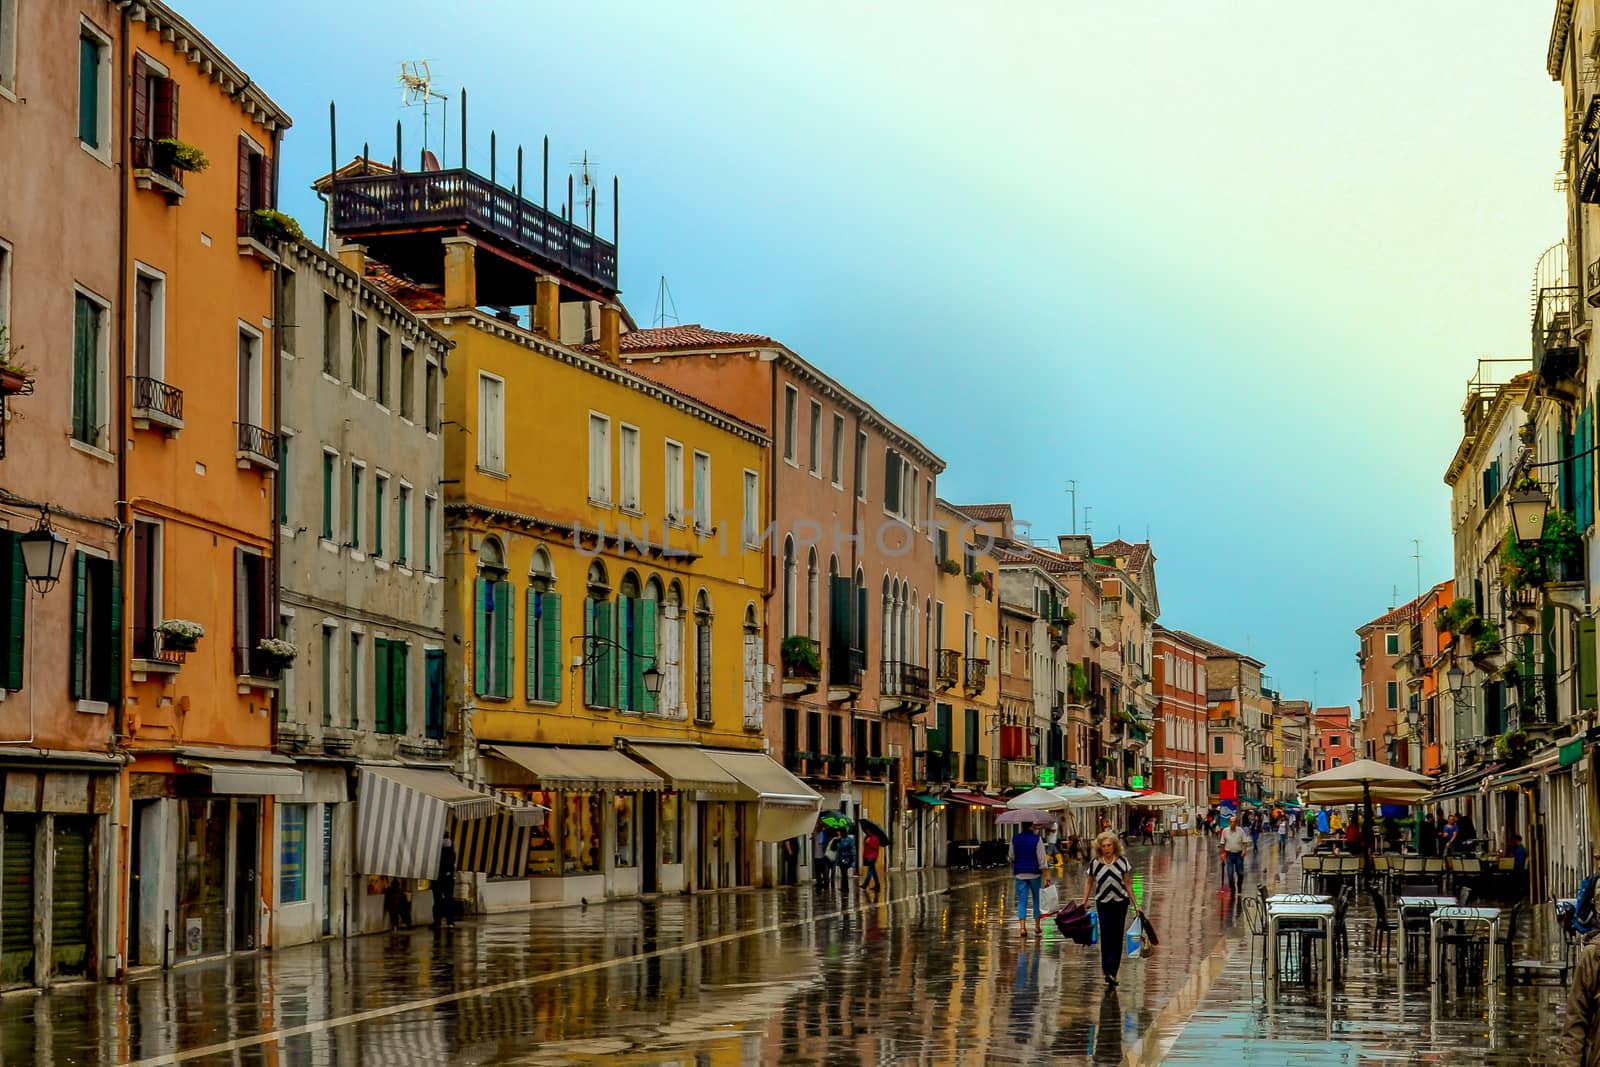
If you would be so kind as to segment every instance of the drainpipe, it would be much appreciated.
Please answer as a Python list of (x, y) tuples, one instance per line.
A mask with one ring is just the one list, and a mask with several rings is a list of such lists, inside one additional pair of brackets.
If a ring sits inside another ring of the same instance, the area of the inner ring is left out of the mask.
[[(131, 132), (130, 109), (126, 102), (120, 109), (118, 150), (123, 154), (124, 167), (115, 170), (118, 180), (118, 207), (119, 229), (117, 329), (115, 378), (124, 401), (117, 420), (107, 420), (118, 428), (117, 455), (117, 556), (125, 564), (129, 557), (127, 541), (133, 529), (128, 489), (126, 420), (131, 393), (127, 377), (127, 353), (129, 281), (132, 275), (129, 232), (129, 176), (125, 164)], [(130, 810), (127, 794), (129, 775), (119, 768), (109, 824), (116, 841), (115, 899), (125, 901), (131, 868), (130, 837), (122, 828)], [(111, 959), (114, 978), (121, 980), (126, 974), (127, 908), (113, 906)], [(129, 8), (122, 6), (118, 88), (128, 82), (131, 20)], [(119, 698), (112, 709), (112, 746), (125, 745), (126, 711), (125, 678), (119, 681)], [(127, 580), (117, 594), (123, 599), (120, 665), (126, 670), (131, 645), (128, 622), (132, 617)], [(30, 664), (30, 684), (34, 681)]]
[[(278, 266), (274, 265), (269, 273), (272, 311), (272, 384), (271, 407), (274, 422), (278, 428), (278, 470), (274, 472), (272, 484), (273, 494), (271, 505), (271, 543), (272, 555), (270, 599), (272, 629), (275, 634), (281, 623), (281, 528), (285, 517), (280, 510), (284, 494), (281, 483), (284, 476), (281, 394), (282, 321), (284, 316), (283, 299)], [(269, 731), (271, 751), (279, 748), (279, 712), (280, 690), (274, 689), (269, 692)], [(272, 188), (275, 200), (279, 186), (282, 131), (279, 127), (272, 132)]]

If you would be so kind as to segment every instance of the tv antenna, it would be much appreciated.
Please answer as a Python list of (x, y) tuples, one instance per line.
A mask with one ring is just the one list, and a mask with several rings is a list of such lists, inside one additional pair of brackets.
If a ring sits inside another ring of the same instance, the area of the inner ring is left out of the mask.
[[(447, 103), (449, 97), (433, 90), (429, 63), (425, 60), (402, 61), (399, 82), (402, 87), (402, 105), (406, 107), (421, 105), (423, 112), (423, 151), (425, 159), (428, 152), (429, 118), (429, 101), (434, 98)], [(447, 135), (448, 109), (442, 109), (441, 132), (441, 151), (447, 153)]]
[(591, 170), (591, 162), (585, 149), (580, 160), (572, 161), (570, 165), (577, 169), (577, 181), (581, 187), (584, 223), (592, 232), (595, 228), (598, 199), (597, 186)]
[(659, 282), (658, 291), (652, 323), (653, 327), (664, 327), (667, 323), (670, 307), (670, 317), (674, 325), (681, 325), (681, 319), (678, 314), (666, 277), (662, 275)]

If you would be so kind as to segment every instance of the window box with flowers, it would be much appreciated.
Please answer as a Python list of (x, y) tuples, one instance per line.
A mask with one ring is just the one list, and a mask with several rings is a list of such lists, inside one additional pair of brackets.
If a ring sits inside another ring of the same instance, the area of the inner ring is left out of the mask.
[(27, 395), (33, 391), (33, 369), (21, 363), (19, 359), (23, 346), (12, 344), (7, 324), (0, 321), (0, 398), (10, 395)]
[(195, 651), (199, 640), (205, 636), (205, 631), (202, 625), (194, 621), (182, 619), (168, 619), (158, 625), (157, 630), (161, 639), (161, 648), (165, 651), (186, 653)]
[(291, 642), (275, 638), (264, 638), (259, 641), (256, 651), (259, 662), (274, 672), (290, 668), (298, 652)]
[(947, 558), (940, 562), (940, 570), (945, 574), (953, 576), (959, 576), (962, 572), (962, 568), (960, 562), (952, 558)]

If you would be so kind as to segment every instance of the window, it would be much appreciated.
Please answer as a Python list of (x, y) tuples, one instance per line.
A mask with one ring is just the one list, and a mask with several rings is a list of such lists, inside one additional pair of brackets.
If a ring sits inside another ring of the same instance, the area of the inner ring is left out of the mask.
[(352, 460), (350, 487), (350, 514), (348, 547), (356, 550), (360, 550), (361, 510), (362, 483), (365, 465)]
[(617, 671), (615, 666), (616, 652), (604, 642), (615, 640), (615, 620), (608, 579), (603, 566), (598, 563), (591, 564), (587, 578), (587, 594), (584, 605), (583, 647), (582, 652), (584, 672), (584, 700), (586, 707), (616, 707), (617, 698), (616, 691)]
[(133, 161), (135, 168), (153, 170), (170, 178), (175, 177), (170, 158), (157, 155), (156, 146), (161, 140), (178, 137), (177, 120), (178, 87), (163, 66), (149, 61), (143, 54), (134, 56), (132, 82), (131, 129)]
[(1396, 656), (1400, 655), (1399, 635), (1395, 633), (1390, 633), (1385, 635), (1385, 642), (1386, 654), (1390, 656)]
[(155, 628), (163, 621), (162, 602), (162, 543), (164, 530), (161, 523), (136, 516), (134, 524), (132, 587), (133, 657), (140, 659), (154, 659), (161, 653), (160, 640)]
[[(0, 328), (8, 328), (10, 312), (11, 266), (11, 248), (3, 242), (0, 242)], [(13, 0), (0, 0), (0, 9), (10, 4)], [(3, 25), (4, 12), (0, 12), (0, 25)], [(1, 48), (4, 41), (0, 41)]]
[(277, 273), (278, 293), (275, 311), (276, 318), (275, 325), (282, 328), (281, 335), (281, 347), (286, 358), (293, 358), (297, 310), (296, 273), (280, 263)]
[(308, 804), (281, 804), (280, 809), (280, 879), (279, 904), (300, 903), (306, 901), (307, 814)]
[(836, 487), (842, 485), (843, 454), (845, 427), (845, 420), (841, 414), (835, 413), (833, 418), (831, 466), (831, 481)]
[(527, 596), (525, 697), (528, 701), (560, 702), (563, 659), (561, 627), (561, 596), (550, 591), (553, 578), (548, 557), (542, 549), (536, 551)]
[(640, 511), (640, 446), (639, 431), (636, 427), (621, 425), (620, 431), (621, 498), (620, 503), (625, 510)]
[(409, 648), (405, 641), (377, 638), (374, 644), (375, 674), (374, 697), (374, 728), (376, 732), (388, 734), (405, 734), (407, 730), (407, 716), (409, 701), (409, 689), (407, 672)]
[(708, 598), (703, 590), (698, 596), (695, 615), (696, 671), (695, 715), (697, 722), (707, 724), (713, 721), (713, 705), (712, 621)]
[[(241, 326), (238, 341), (238, 421), (242, 426), (261, 427), (265, 420), (263, 408), (263, 370), (261, 350), (261, 334)], [(242, 433), (240, 439), (242, 445), (245, 439)]]
[(787, 637), (796, 634), (798, 608), (797, 583), (797, 566), (794, 554), (794, 542), (792, 537), (786, 537), (784, 545), (783, 568), (783, 636)]
[(498, 540), (488, 539), (480, 546), (475, 594), (476, 606), (474, 641), (475, 693), (494, 699), (509, 699), (511, 695), (512, 639), (514, 632), (514, 590), (506, 575), (503, 550)]
[(384, 552), (384, 521), (387, 501), (389, 477), (381, 473), (376, 473), (374, 479), (373, 538), (371, 553), (375, 559), (381, 559)]
[(271, 190), (271, 174), (269, 162), (262, 149), (248, 137), (241, 133), (238, 144), (238, 180), (237, 189), (238, 231), (241, 236), (253, 236), (255, 232), (254, 212), (275, 206)]
[(363, 672), (362, 654), (363, 634), (353, 631), (350, 636), (348, 669), (350, 724), (353, 729), (360, 729), (362, 724), (361, 711), (364, 688), (362, 684)]
[(617, 794), (614, 799), (615, 821), (615, 839), (614, 866), (618, 868), (631, 868), (635, 866), (635, 828), (634, 813), (638, 797), (637, 793)]
[(378, 328), (376, 332), (375, 398), (382, 407), (391, 407), (390, 376), (391, 334), (386, 329)]
[(867, 447), (867, 434), (863, 431), (858, 431), (855, 458), (855, 465), (856, 495), (858, 499), (866, 499)]
[(711, 457), (705, 453), (696, 451), (693, 458), (694, 466), (694, 514), (696, 530), (708, 533), (711, 529), (711, 492), (710, 471)]
[(337, 452), (324, 450), (322, 465), (322, 514), (321, 539), (332, 542), (336, 537), (338, 490), (337, 482), (339, 457)]
[(289, 453), (293, 435), (287, 431), (282, 431), (279, 437), (277, 448), (278, 469), (274, 477), (277, 491), (278, 522), (283, 525), (288, 526), (289, 485), (290, 481)]
[[(110, 42), (87, 22), (80, 25), (80, 53), (78, 113), (80, 142), (99, 156), (109, 152), (111, 111), (110, 88)], [(15, 14), (7, 14), (14, 26)]]
[(496, 473), (505, 473), (504, 442), (505, 425), (504, 418), (504, 380), (480, 371), (478, 425), (479, 451), (478, 466), (483, 470)]
[(15, 58), (17, 31), (16, 25), (18, 0), (0, 0), (0, 88), (10, 91), (15, 89)]
[(425, 392), (424, 396), (426, 428), (427, 432), (437, 434), (440, 430), (439, 364), (432, 360), (428, 360), (425, 365)]
[(610, 420), (605, 416), (591, 413), (589, 417), (588, 492), (589, 500), (596, 505), (607, 506), (611, 503), (611, 475)]
[(415, 348), (408, 345), (401, 348), (399, 391), (399, 412), (402, 418), (414, 419), (414, 376)]
[(1224, 737), (1218, 736), (1213, 738), (1213, 753), (1220, 755), (1224, 753)]
[(366, 341), (366, 318), (357, 312), (351, 312), (350, 318), (352, 347), (351, 354), (350, 386), (356, 392), (365, 394), (367, 390)]
[(1389, 681), (1386, 687), (1387, 691), (1386, 696), (1387, 703), (1386, 705), (1389, 710), (1397, 709), (1399, 705), (1398, 698), (1399, 684), (1395, 681)]
[(423, 528), (424, 537), (423, 568), (428, 574), (436, 573), (434, 554), (435, 522), (435, 513), (437, 509), (437, 498), (430, 494), (425, 497), (424, 505)]
[[(134, 373), (138, 377), (164, 381), (165, 319), (165, 280), (159, 274), (144, 267), (136, 267), (135, 302)], [(153, 393), (143, 393), (136, 382), (134, 392), (134, 407), (154, 406), (157, 398)]]
[(444, 649), (425, 649), (426, 696), (424, 734), (428, 739), (443, 740), (445, 736), (446, 656)]
[(280, 617), (273, 607), (271, 561), (261, 553), (236, 546), (234, 553), (234, 641), (237, 676), (270, 677), (274, 671), (260, 663), (259, 643), (264, 639), (279, 636)]
[(409, 564), (409, 541), (412, 488), (403, 484), (398, 491), (396, 537), (397, 545), (395, 561), (403, 566)]
[(339, 346), (339, 304), (333, 296), (324, 295), (323, 308), (323, 371), (332, 377), (339, 378), (343, 361)]
[(908, 520), (914, 512), (913, 497), (917, 479), (908, 461), (893, 448), (886, 448), (884, 468), (884, 507), (889, 513)]
[(682, 523), (684, 515), (684, 479), (683, 446), (676, 441), (668, 440), (666, 444), (666, 471), (665, 475), (666, 505), (666, 515), (668, 523)]
[(797, 422), (798, 394), (794, 387), (785, 385), (784, 431), (784, 460), (794, 464), (797, 455), (796, 440), (798, 426)]
[(322, 724), (331, 726), (335, 694), (337, 629), (335, 625), (324, 623), (321, 628), (321, 682)]
[(748, 547), (757, 547), (761, 536), (761, 512), (759, 494), (759, 478), (756, 471), (744, 470), (744, 513), (743, 534), (744, 544)]
[(809, 553), (807, 579), (806, 610), (806, 625), (805, 634), (815, 640), (820, 638), (817, 615), (820, 599), (818, 561), (816, 550), (812, 547)]
[(104, 450), (108, 445), (107, 379), (109, 332), (106, 327), (108, 309), (104, 304), (80, 291), (75, 298), (72, 417), (72, 438), (80, 442)]
[(810, 403), (809, 442), (809, 469), (812, 474), (820, 474), (821, 469), (822, 413), (821, 404), (814, 400)]

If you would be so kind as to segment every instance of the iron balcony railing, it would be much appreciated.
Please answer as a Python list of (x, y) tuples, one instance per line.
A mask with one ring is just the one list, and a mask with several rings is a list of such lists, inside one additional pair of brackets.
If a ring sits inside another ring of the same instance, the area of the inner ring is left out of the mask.
[(974, 694), (982, 692), (986, 686), (988, 663), (988, 659), (969, 657), (966, 660), (966, 691)]
[(1532, 326), (1532, 364), (1534, 372), (1549, 381), (1570, 377), (1576, 368), (1578, 348), (1571, 335), (1581, 319), (1581, 303), (1578, 286), (1541, 287), (1536, 295)]
[(165, 146), (155, 139), (137, 137), (131, 139), (131, 147), (132, 165), (135, 170), (148, 170), (181, 187), (183, 183), (183, 172), (174, 165), (174, 149), (170, 146)]
[(963, 655), (960, 650), (950, 649), (940, 649), (938, 653), (938, 663), (937, 680), (939, 688), (944, 689), (952, 688), (960, 682)]
[(1580, 202), (1593, 204), (1600, 203), (1600, 137), (1589, 140), (1581, 155), (1579, 168), (1577, 191)]
[(865, 650), (857, 648), (839, 647), (832, 650), (828, 659), (828, 669), (829, 685), (837, 687), (860, 689), (865, 666)]
[(238, 451), (275, 465), (277, 461), (277, 449), (278, 439), (276, 434), (262, 427), (246, 423), (235, 423), (238, 433)]
[(930, 697), (928, 668), (914, 664), (898, 661), (886, 661), (883, 665), (882, 689), (883, 695), (918, 701), (927, 701)]
[(187, 652), (164, 648), (163, 635), (159, 629), (141, 627), (132, 629), (132, 654), (135, 659), (154, 661), (172, 664), (183, 664), (186, 660)]
[(966, 753), (963, 759), (963, 770), (962, 781), (983, 785), (988, 783), (988, 759), (985, 755), (977, 753)]
[(952, 758), (948, 752), (925, 750), (914, 754), (915, 764), (913, 769), (916, 779), (925, 783), (934, 784), (948, 783), (953, 780)]
[(617, 253), (615, 245), (474, 172), (458, 169), (344, 177), (334, 181), (332, 197), (333, 230), (346, 235), (416, 226), (463, 226), (500, 238), (612, 291), (617, 288)]
[(280, 674), (282, 661), (258, 648), (243, 648), (235, 647), (234, 652), (235, 672), (238, 676), (262, 679), (276, 679)]
[(130, 377), (133, 395), (132, 400), (133, 416), (138, 417), (152, 415), (163, 416), (168, 420), (183, 421), (183, 391), (156, 378), (136, 375)]

